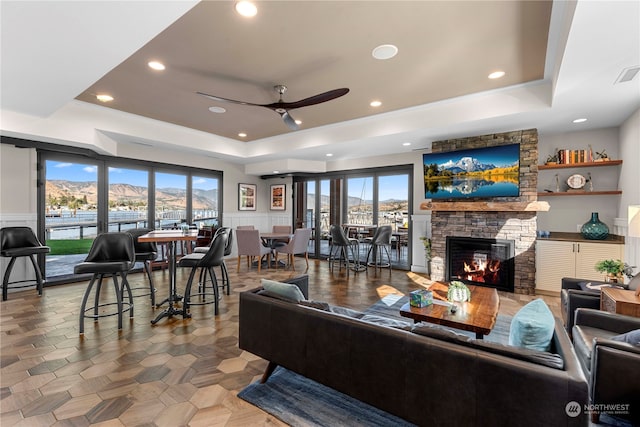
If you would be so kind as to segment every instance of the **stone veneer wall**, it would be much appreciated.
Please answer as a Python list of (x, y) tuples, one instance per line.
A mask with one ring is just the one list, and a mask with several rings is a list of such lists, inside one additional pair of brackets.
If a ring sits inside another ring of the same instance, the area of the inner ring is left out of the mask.
[[(431, 216), (432, 244), (431, 279), (436, 280), (445, 280), (446, 236), (506, 239), (515, 241), (515, 262), (514, 293), (535, 294), (535, 244), (537, 227), (536, 212), (490, 211), (460, 211), (456, 212), (434, 211)], [(432, 152), (442, 152), (520, 143), (520, 197), (489, 199), (494, 202), (507, 201), (533, 202), (537, 200), (538, 135), (536, 129), (525, 130), (432, 142)]]

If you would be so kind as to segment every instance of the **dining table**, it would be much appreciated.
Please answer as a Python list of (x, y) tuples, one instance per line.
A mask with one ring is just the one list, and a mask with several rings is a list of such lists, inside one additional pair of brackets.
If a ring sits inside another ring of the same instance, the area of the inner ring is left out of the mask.
[(177, 259), (176, 246), (177, 242), (192, 242), (197, 240), (198, 234), (197, 230), (181, 231), (183, 230), (155, 230), (138, 237), (138, 242), (147, 242), (164, 243), (167, 247), (167, 258), (169, 269), (169, 294), (167, 298), (155, 306), (159, 307), (168, 302), (168, 307), (157, 315), (151, 322), (153, 326), (160, 320), (165, 317), (171, 317), (175, 315), (182, 315), (184, 319), (190, 317), (186, 310), (177, 308), (174, 303), (182, 301), (183, 297), (177, 293), (176, 277)]
[[(270, 247), (272, 251), (272, 257), (273, 261), (272, 262), (273, 266), (275, 266), (275, 241), (289, 241), (293, 235), (293, 234), (277, 232), (261, 232), (260, 237), (266, 247)], [(283, 267), (286, 264), (282, 263)]]

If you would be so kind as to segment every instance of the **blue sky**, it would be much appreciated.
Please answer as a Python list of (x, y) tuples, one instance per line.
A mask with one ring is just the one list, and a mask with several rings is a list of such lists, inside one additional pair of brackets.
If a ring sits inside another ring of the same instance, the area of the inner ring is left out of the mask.
[[(88, 164), (74, 163), (54, 161), (50, 160), (46, 162), (46, 176), (48, 180), (65, 180), (77, 182), (97, 181), (97, 166)], [(139, 170), (109, 167), (109, 180), (111, 184), (123, 183), (145, 187), (148, 185), (148, 172)], [(182, 175), (162, 173), (156, 173), (156, 188), (186, 188), (186, 177)], [(193, 187), (198, 189), (209, 190), (217, 187), (217, 180), (211, 178), (199, 177), (194, 177), (193, 182)]]

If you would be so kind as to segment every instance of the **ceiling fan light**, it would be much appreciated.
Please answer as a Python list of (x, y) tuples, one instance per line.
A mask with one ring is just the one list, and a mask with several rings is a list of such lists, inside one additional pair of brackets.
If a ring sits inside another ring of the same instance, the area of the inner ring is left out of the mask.
[(166, 68), (164, 64), (158, 61), (150, 61), (149, 63), (148, 61), (148, 66), (153, 69), (158, 71), (162, 71)]
[(241, 16), (248, 17), (252, 17), (256, 15), (257, 13), (257, 7), (252, 2), (248, 1), (240, 1), (235, 4), (235, 9)]
[(384, 44), (374, 48), (372, 52), (372, 56), (376, 59), (381, 60), (385, 60), (393, 58), (398, 53), (398, 49), (395, 45), (389, 44)]
[(96, 95), (96, 97), (99, 101), (104, 102), (110, 102), (114, 100), (115, 99), (111, 96), (107, 94), (100, 94)]

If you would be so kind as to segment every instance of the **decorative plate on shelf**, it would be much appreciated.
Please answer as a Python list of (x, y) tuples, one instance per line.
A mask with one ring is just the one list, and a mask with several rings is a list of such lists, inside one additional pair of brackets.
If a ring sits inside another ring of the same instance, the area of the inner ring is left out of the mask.
[(567, 183), (571, 189), (580, 189), (584, 187), (586, 183), (586, 179), (583, 175), (579, 174), (575, 174), (570, 176), (567, 180)]

